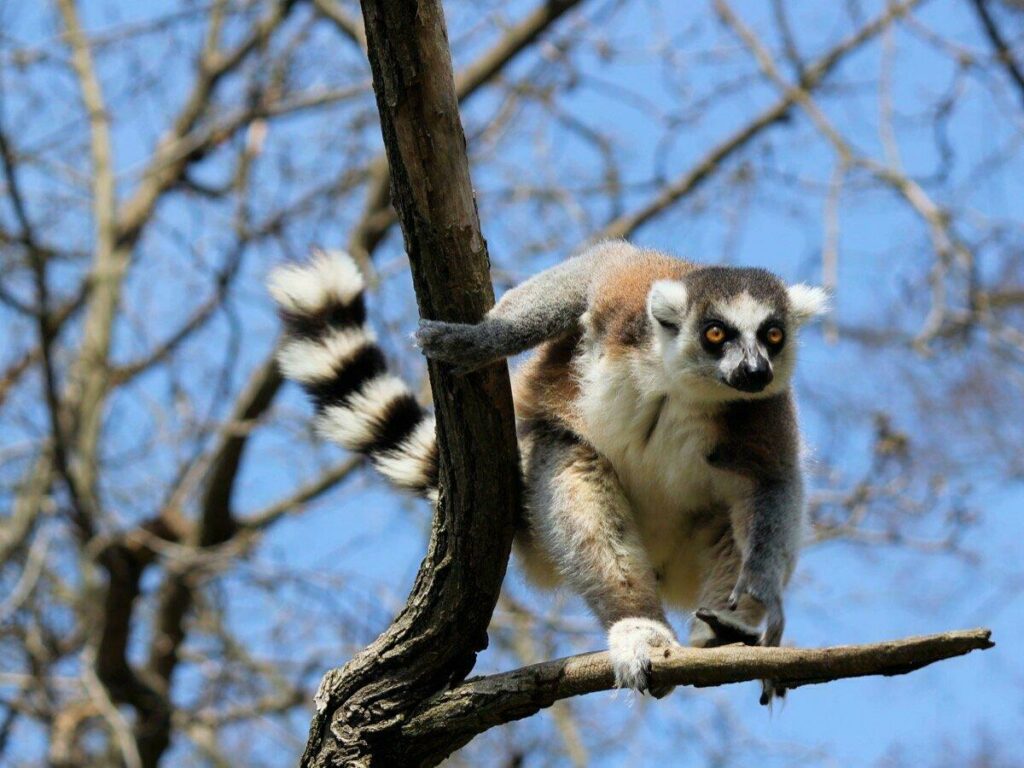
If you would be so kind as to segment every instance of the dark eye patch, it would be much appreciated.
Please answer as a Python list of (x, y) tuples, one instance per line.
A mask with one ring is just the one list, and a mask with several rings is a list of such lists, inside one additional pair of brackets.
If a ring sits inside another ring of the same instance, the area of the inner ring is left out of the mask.
[[(724, 348), (727, 343), (738, 336), (737, 330), (724, 322), (712, 317), (708, 317), (700, 325), (700, 342), (705, 351), (715, 357), (721, 357), (724, 353)], [(725, 338), (720, 342), (716, 344), (709, 341), (706, 336), (708, 329), (714, 326), (720, 327), (725, 332)]]
[(705, 333), (710, 327), (715, 326), (722, 328), (726, 335), (726, 341), (732, 340), (739, 335), (736, 329), (723, 321), (713, 317), (709, 317), (704, 320), (700, 326), (702, 333)]
[[(757, 337), (771, 352), (777, 352), (785, 346), (788, 336), (787, 330), (781, 320), (769, 318), (758, 328)], [(768, 332), (774, 328), (782, 332), (782, 340), (772, 343), (768, 338)]]

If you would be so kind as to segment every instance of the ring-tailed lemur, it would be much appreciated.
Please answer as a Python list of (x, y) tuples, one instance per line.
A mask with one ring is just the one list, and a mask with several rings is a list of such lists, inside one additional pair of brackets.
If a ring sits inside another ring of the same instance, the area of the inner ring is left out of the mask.
[[(515, 539), (527, 572), (543, 584), (567, 583), (586, 600), (606, 629), (617, 685), (662, 696), (672, 688), (651, 683), (651, 650), (678, 644), (661, 603), (697, 610), (690, 634), (690, 644), (707, 647), (736, 641), (778, 646), (784, 629), (782, 593), (795, 565), (801, 533), (803, 498), (798, 429), (790, 386), (798, 327), (826, 308), (822, 289), (784, 283), (765, 270), (698, 265), (613, 240), (596, 246), (508, 291), (482, 322), (473, 326), (423, 320), (415, 339), (427, 356), (469, 370), (539, 345), (515, 378), (515, 399), (526, 491), (526, 521)], [(362, 277), (348, 255), (319, 253), (309, 265), (278, 267), (269, 282), (287, 331), (278, 357), (284, 375), (300, 383), (315, 400), (319, 432), (349, 449), (363, 453), (397, 486), (429, 496), (436, 494), (437, 452), (433, 418), (420, 408), (406, 384), (386, 372), (384, 358), (365, 322)], [(762, 703), (784, 692), (765, 682)]]

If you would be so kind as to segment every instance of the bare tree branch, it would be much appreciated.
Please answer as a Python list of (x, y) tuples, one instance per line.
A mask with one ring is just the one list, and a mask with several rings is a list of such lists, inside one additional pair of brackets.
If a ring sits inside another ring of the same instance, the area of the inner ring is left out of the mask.
[[(160, 142), (143, 175), (143, 180), (131, 198), (125, 202), (119, 213), (119, 239), (132, 243), (137, 242), (143, 226), (150, 218), (161, 195), (177, 181), (189, 163), (201, 157), (204, 144), (194, 146), (187, 152), (182, 152), (182, 144), (188, 142), (191, 133), (210, 105), (210, 98), (219, 84), (242, 64), (250, 54), (266, 43), (272, 34), (285, 20), (297, 4), (294, 0), (276, 0), (265, 15), (256, 21), (247, 35), (233, 47), (222, 51), (219, 46), (219, 25), (214, 18), (209, 27), (206, 43), (200, 57), (192, 89), (183, 107), (174, 120), (169, 133)], [(220, 139), (218, 132), (207, 132), (208, 141)]]
[[(934, 662), (993, 647), (988, 629), (973, 629), (871, 644), (812, 649), (730, 646), (714, 649), (665, 649), (663, 658), (654, 660), (653, 678), (660, 683), (706, 687), (768, 678), (783, 682), (788, 689), (860, 676), (905, 674)], [(455, 740), (458, 747), (490, 727), (531, 715), (563, 698), (614, 688), (614, 674), (607, 652), (597, 652), (546, 662), (507, 672), (473, 679), (438, 696), (402, 728), (409, 740), (431, 742)], [(417, 746), (417, 752), (428, 749), (424, 746)]]
[[(799, 101), (797, 92), (789, 91), (776, 102), (714, 147), (686, 173), (660, 188), (656, 196), (638, 209), (618, 217), (606, 225), (593, 239), (628, 237), (641, 227), (693, 192), (731, 156), (746, 146), (765, 129), (786, 119)], [(802, 70), (800, 90), (811, 93), (848, 56), (887, 28), (889, 24), (906, 14), (923, 0), (907, 0), (892, 5), (883, 13), (837, 45), (830, 51)]]
[[(487, 472), (468, 477), (461, 453), (448, 456), (454, 479), (408, 608), (362, 559), (368, 546), (401, 572), (407, 538), (429, 523), (363, 484), (363, 459), (320, 452), (296, 422), (268, 351), (272, 329), (261, 280), (266, 266), (342, 236), (367, 270), (387, 277), (375, 315), (387, 354), (409, 322), (390, 185), (399, 184), (424, 314), (442, 313), (453, 289), (475, 319), (489, 301), (485, 277), (467, 287), (461, 258), (482, 258), (462, 173), (431, 174), (425, 168), (460, 155), (446, 106), (442, 144), (434, 144), (436, 72), (403, 55), (436, 30), (429, 13), (378, 57), (378, 76), (405, 67), (389, 103), (394, 174), (379, 144), (363, 22), (352, 0), (201, 0), (124, 23), (119, 7), (55, 0), (18, 8), (0, 41), (0, 316), (11, 321), (0, 372), (0, 580), (10, 588), (0, 603), (0, 652), (11, 668), (0, 679), (0, 759), (54, 765), (246, 764), (304, 746), (303, 718), (319, 673), (363, 645), (398, 612), (390, 633), (324, 683), (315, 731), (325, 760), (429, 764), (481, 734), (452, 765), (572, 762), (628, 751), (635, 712), (563, 697), (610, 686), (604, 654), (538, 663), (585, 649), (592, 623), (558, 600), (542, 618), (533, 602), (506, 605), (486, 624), (506, 540), (504, 510), (462, 498)], [(771, 0), (755, 25), (732, 0), (688, 4), (530, 0), (517, 6), (462, 4), (450, 33), (469, 54), (450, 84), (459, 103), (490, 90), (473, 108), (472, 164), (500, 250), (491, 276), (508, 286), (593, 235), (674, 239), (682, 209), (703, 253), (738, 261), (768, 251), (786, 275), (820, 267), (825, 284), (843, 289), (829, 332), (839, 343), (811, 357), (804, 394), (818, 450), (808, 502), (815, 543), (838, 540), (855, 553), (894, 547), (916, 558), (957, 559), (984, 579), (1005, 564), (967, 535), (983, 513), (999, 533), (1002, 517), (985, 510), (976, 478), (995, 488), (1024, 472), (1012, 428), (1024, 361), (1021, 220), (1014, 208), (1024, 92), (1009, 0), (973, 0), (965, 6), (905, 0), (843, 5), (830, 16), (789, 0)], [(697, 686), (778, 673), (778, 664), (800, 659), (804, 685), (815, 663), (841, 678), (865, 648), (672, 657), (654, 673)], [(712, 723), (680, 721), (667, 750), (698, 733), (689, 748), (752, 763), (743, 750), (783, 748), (735, 733), (728, 696), (714, 695)], [(889, 675), (953, 652), (959, 632), (897, 642), (863, 664)], [(883, 401), (847, 399), (859, 382), (813, 376), (829, 360), (870, 369), (892, 365)], [(345, 483), (346, 517), (305, 517), (309, 503)], [(459, 415), (448, 428), (472, 460), (488, 448)], [(465, 681), (488, 627), (492, 668), (513, 670)], [(440, 409), (461, 409), (461, 399), (435, 371)], [(372, 1), (391, 20), (420, 3)], [(670, 698), (657, 712), (677, 718), (685, 701)], [(491, 730), (551, 704), (544, 716)], [(998, 594), (1022, 581), (1009, 573)], [(981, 124), (983, 142), (962, 127)], [(899, 154), (917, 148), (906, 169)]]
[[(768, 50), (750, 27), (742, 21), (725, 0), (715, 0), (714, 5), (719, 15), (751, 51), (765, 75), (784, 92), (785, 97), (801, 107), (821, 133), (833, 147), (843, 165), (863, 168), (902, 197), (926, 224), (937, 259), (932, 271), (932, 306), (914, 343), (920, 349), (946, 329), (948, 304), (946, 276), (954, 261), (973, 275), (973, 254), (954, 229), (948, 212), (934, 201), (919, 183), (899, 169), (858, 153), (826, 116), (804, 84), (792, 85), (783, 77)], [(967, 303), (973, 308), (975, 303), (974, 286), (969, 285)]]
[[(498, 42), (456, 76), (455, 89), (458, 101), (462, 104), (504, 69), (516, 56), (537, 39), (556, 21), (568, 11), (579, 4), (582, 0), (544, 0), (537, 8), (508, 30)], [(363, 213), (350, 234), (347, 250), (366, 268), (370, 255), (397, 219), (391, 205), (387, 156), (381, 154), (370, 163), (371, 179), (368, 185)]]
[[(344, 667), (325, 676), (317, 696), (317, 708), (303, 765), (326, 765), (342, 760), (368, 765), (390, 762), (432, 765), (488, 727), (528, 715), (566, 696), (612, 687), (613, 673), (607, 654), (593, 654), (475, 680), (438, 694), (411, 718), (408, 707), (436, 680), (464, 670), (461, 643), (452, 653), (439, 637), (456, 617), (471, 634), (486, 627), (486, 616), (478, 610), (453, 610), (451, 600), (462, 596), (442, 597), (451, 585), (436, 582), (438, 531), (470, 524), (475, 508), (462, 494), (470, 488), (452, 489), (450, 472), (457, 468), (473, 479), (476, 492), (487, 492), (466, 450), (468, 438), (482, 439), (472, 426), (475, 414), (470, 410), (447, 411), (454, 399), (447, 389), (457, 383), (432, 363), (431, 379), (439, 416), (439, 440), (442, 456), (442, 488), (458, 506), (453, 512), (443, 492), (429, 551), (405, 610), (386, 633)], [(428, 3), (379, 7), (375, 0), (363, 0), (369, 51), (391, 173), (422, 314), (474, 320), (480, 308), (466, 314), (439, 302), (441, 296), (465, 297), (465, 266), (453, 263), (461, 247), (469, 246), (469, 254), (482, 253), (453, 88), (449, 86), (448, 54), (440, 9)], [(771, 678), (792, 687), (851, 676), (908, 672), (933, 661), (991, 645), (987, 629), (878, 645), (819, 650), (726, 648), (715, 651), (695, 650), (667, 651), (654, 672), (673, 684), (716, 685), (743, 680)], [(457, 574), (464, 572), (484, 550), (468, 548), (445, 555)], [(434, 651), (426, 669), (419, 659), (407, 659), (427, 637)], [(810, 70), (809, 79), (816, 83), (842, 55), (836, 54)], [(775, 121), (801, 99), (789, 93), (767, 120)], [(477, 586), (477, 598), (485, 602), (488, 617), (496, 595)], [(470, 272), (487, 302), (492, 298), (489, 283)], [(876, 31), (894, 16), (889, 15), (867, 27)], [(440, 253), (448, 253), (447, 262), (428, 263)]]
[(1011, 49), (1002, 34), (989, 8), (990, 0), (971, 0), (985, 32), (995, 51), (997, 59), (1003, 64), (1007, 74), (1016, 86), (1024, 107), (1024, 74), (1015, 60)]
[(313, 0), (313, 4), (317, 11), (332, 22), (343, 35), (351, 40), (365, 52), (367, 46), (365, 33), (361, 19), (349, 16), (336, 0)]
[(460, 102), (465, 100), (493, 78), (516, 56), (535, 41), (556, 21), (567, 12), (580, 4), (581, 0), (544, 0), (534, 10), (507, 30), (495, 45), (458, 73), (455, 80), (455, 90)]
[(301, 487), (287, 497), (239, 521), (238, 526), (248, 531), (263, 530), (281, 518), (320, 496), (350, 476), (359, 467), (364, 463), (361, 457), (352, 457), (325, 471), (315, 480)]

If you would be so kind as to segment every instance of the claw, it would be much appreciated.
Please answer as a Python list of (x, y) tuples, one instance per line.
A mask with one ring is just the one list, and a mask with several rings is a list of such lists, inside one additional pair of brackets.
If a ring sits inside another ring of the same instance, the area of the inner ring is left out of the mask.
[(770, 706), (776, 700), (784, 700), (786, 696), (787, 690), (784, 686), (772, 680), (762, 680), (762, 690), (759, 701), (762, 706)]
[(640, 663), (635, 679), (637, 689), (641, 692), (650, 692), (651, 678), (653, 669), (651, 661), (648, 657)]
[[(767, 615), (765, 631), (761, 639), (761, 645), (767, 647), (776, 647), (780, 645), (785, 625), (785, 618), (782, 606), (781, 600), (776, 599), (769, 602), (767, 606)], [(784, 698), (786, 689), (772, 680), (763, 680), (762, 685), (762, 693), (760, 699), (761, 705), (770, 705), (776, 698), (780, 699)]]
[(749, 594), (747, 575), (744, 570), (740, 575), (728, 599), (728, 606), (729, 610), (733, 611), (737, 609), (740, 600), (745, 594)]

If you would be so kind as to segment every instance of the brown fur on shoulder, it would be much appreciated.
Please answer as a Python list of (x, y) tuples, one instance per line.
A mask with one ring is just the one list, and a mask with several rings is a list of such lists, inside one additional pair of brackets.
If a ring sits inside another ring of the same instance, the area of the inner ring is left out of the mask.
[[(679, 280), (697, 266), (654, 250), (640, 249), (626, 243), (613, 242), (604, 245), (600, 264), (591, 287), (588, 310), (584, 320), (588, 330), (610, 356), (618, 355), (643, 344), (650, 332), (645, 303), (651, 287), (657, 280)], [(584, 329), (579, 327), (569, 334), (541, 345), (519, 371), (515, 379), (515, 397), (517, 417), (526, 430), (534, 420), (552, 421), (581, 434), (585, 432), (575, 408), (579, 393), (579, 383), (574, 372), (574, 364)]]
[(630, 248), (628, 253), (607, 261), (595, 280), (589, 313), (589, 325), (597, 340), (603, 343), (608, 354), (617, 355), (642, 343), (647, 337), (649, 326), (646, 310), (647, 297), (652, 285), (659, 280), (681, 280), (695, 265), (653, 250)]

